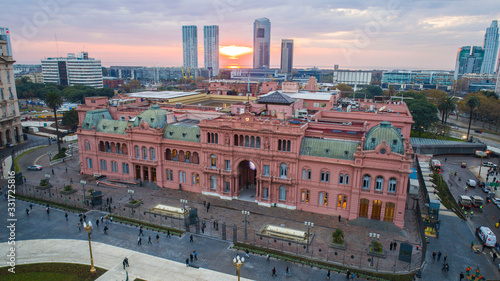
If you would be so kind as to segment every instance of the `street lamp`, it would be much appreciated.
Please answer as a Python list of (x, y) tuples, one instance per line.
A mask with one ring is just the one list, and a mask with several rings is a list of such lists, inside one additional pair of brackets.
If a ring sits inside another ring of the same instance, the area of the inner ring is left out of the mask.
[(240, 281), (240, 269), (241, 267), (244, 263), (244, 257), (240, 258), (238, 255), (236, 258), (233, 258), (233, 262), (234, 264), (237, 268), (238, 277), (238, 281)]
[(478, 176), (479, 180), (481, 177), (481, 171), (483, 164), (483, 156), (481, 153), (481, 162)]
[[(49, 197), (53, 197), (51, 195), (51, 188), (50, 190), (51, 187), (49, 183), (48, 187), (49, 191)], [(51, 176), (49, 174), (45, 174), (45, 178), (48, 180), (50, 180)]]
[(306, 253), (309, 253), (309, 246), (310, 232), (310, 228), (311, 228), (315, 225), (313, 224), (315, 223), (306, 221), (305, 224), (305, 225), (307, 228), (307, 240), (306, 249)]
[(373, 259), (374, 261), (374, 256), (375, 244), (374, 246), (376, 239), (378, 239), (380, 236), (380, 234), (373, 233), (369, 233), (370, 238), (372, 238), (372, 249), (371, 254), (372, 252), (371, 266), (375, 265), (374, 264)]
[(247, 240), (247, 225), (248, 221), (247, 220), (247, 216), (251, 215), (250, 214), (250, 212), (248, 211), (242, 210), (242, 214), (244, 215), (244, 220), (245, 234), (245, 238), (243, 239)]
[(189, 212), (187, 204), (188, 204), (188, 200), (184, 199), (180, 199), (180, 203), (184, 205), (183, 214), (184, 212), (184, 220), (187, 233), (188, 231), (189, 233), (189, 227), (188, 216)]
[(91, 262), (91, 267), (90, 272), (95, 274), (96, 270), (94, 266), (92, 251), (91, 244), (91, 239), (90, 235), (92, 230), (92, 225), (90, 221), (89, 220), (88, 224), (84, 222), (83, 223), (84, 228), (87, 232), (88, 234), (89, 246)]
[(84, 205), (86, 201), (85, 192), (85, 185), (88, 183), (84, 180), (81, 180), (80, 183), (82, 184), (83, 194), (84, 198), (83, 199)]

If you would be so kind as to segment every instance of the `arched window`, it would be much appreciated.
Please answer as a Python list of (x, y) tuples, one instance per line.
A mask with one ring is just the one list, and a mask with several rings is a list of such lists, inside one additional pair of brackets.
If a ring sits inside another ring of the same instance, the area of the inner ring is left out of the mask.
[(311, 170), (309, 169), (308, 168), (307, 175), (307, 180), (311, 180), (312, 174)]
[(287, 194), (286, 187), (284, 186), (280, 186), (279, 191), (279, 200), (282, 201), (286, 201), (286, 192)]
[(341, 173), (339, 176), (339, 184), (343, 184), (344, 182), (344, 175)]
[(340, 209), (346, 209), (347, 207), (347, 197), (348, 196), (340, 194), (342, 195), (338, 195), (338, 203), (337, 208)]
[(319, 203), (317, 203), (321, 206), (327, 206), (328, 204), (328, 193), (324, 192), (320, 192), (319, 195)]
[(172, 160), (172, 153), (170, 149), (166, 149), (165, 154), (165, 160)]
[(255, 137), (253, 136), (251, 136), (250, 146), (251, 148), (255, 148)]
[(193, 173), (192, 176), (192, 184), (195, 185), (200, 185), (200, 179), (199, 174), (195, 173)]
[(211, 134), (209, 133), (207, 133), (207, 143), (211, 143)]
[(244, 146), (244, 139), (243, 135), (239, 135), (239, 142), (240, 146)]
[(210, 178), (210, 187), (212, 190), (216, 190), (217, 188), (217, 180), (215, 175), (212, 175)]
[(260, 137), (256, 137), (256, 148), (259, 149), (261, 148), (261, 138)]
[(135, 157), (138, 159), (140, 159), (140, 148), (137, 146), (135, 146)]
[(287, 151), (287, 142), (288, 141), (284, 140), (282, 142), (282, 151)]
[(384, 217), (384, 221), (393, 222), (394, 215), (395, 209), (395, 204), (390, 202), (387, 202), (386, 205)]
[(152, 161), (155, 161), (156, 159), (155, 150), (154, 148), (150, 148), (150, 157)]
[(365, 189), (370, 189), (371, 180), (371, 176), (369, 175), (364, 175), (363, 178), (363, 184), (362, 188)]
[(185, 154), (185, 162), (187, 163), (191, 163), (191, 154), (188, 150)]
[(216, 155), (212, 154), (210, 157), (210, 164), (212, 169), (216, 169), (217, 163)]
[(199, 164), (199, 156), (197, 152), (194, 152), (192, 158), (192, 163), (197, 164)]
[(345, 173), (344, 178), (345, 185), (349, 185), (349, 176), (350, 175), (346, 174)]
[(395, 193), (397, 189), (397, 179), (393, 177), (391, 178), (390, 179), (388, 183), (388, 192)]
[(307, 202), (308, 204), (309, 200), (310, 194), (309, 190), (305, 189), (302, 189), (301, 192), (301, 199), (300, 197), (301, 202)]
[(111, 147), (109, 142), (105, 142), (105, 151), (107, 152), (111, 152)]
[(99, 151), (100, 151), (104, 152), (105, 150), (104, 143), (105, 142), (101, 141), (99, 143)]
[(290, 152), (291, 148), (291, 142), (289, 139), (287, 142), (287, 150), (286, 151)]
[(305, 179), (303, 180), (307, 179), (307, 171), (308, 170), (304, 169), (302, 171), (302, 179)]
[(143, 159), (146, 160), (147, 160), (147, 153), (148, 155), (147, 148), (146, 147), (142, 147)]
[(128, 155), (128, 148), (126, 144), (122, 144), (122, 146), (121, 150), (124, 155)]
[(239, 139), (237, 134), (235, 134), (234, 137), (234, 146), (238, 146), (238, 141)]
[(281, 151), (282, 143), (282, 141), (280, 140), (278, 140), (278, 150)]
[(250, 146), (249, 143), (249, 136), (245, 136), (245, 147), (249, 147)]
[(218, 144), (218, 133), (215, 133), (215, 144)]
[(121, 154), (122, 154), (122, 147), (120, 143), (117, 143), (116, 146), (116, 153)]
[(280, 178), (287, 178), (287, 167), (286, 163), (281, 163), (280, 166)]
[(321, 176), (320, 181), (323, 182), (329, 182), (329, 172), (327, 171), (321, 171)]
[(375, 190), (378, 191), (382, 191), (383, 187), (383, 184), (384, 180), (382, 176), (377, 176), (376, 181)]
[(85, 144), (85, 148), (88, 152), (89, 151), (91, 150), (90, 143), (91, 142), (86, 141)]
[(173, 161), (177, 161), (178, 155), (177, 151), (175, 148), (172, 152), (172, 159)]

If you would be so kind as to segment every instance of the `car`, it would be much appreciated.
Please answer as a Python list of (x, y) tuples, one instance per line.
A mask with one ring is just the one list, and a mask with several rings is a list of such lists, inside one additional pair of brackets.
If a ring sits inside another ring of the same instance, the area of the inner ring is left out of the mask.
[(453, 129), (458, 130), (459, 128), (455, 126), (452, 126), (451, 129)]
[(44, 168), (40, 165), (32, 165), (28, 167), (28, 170), (34, 170), (32, 171), (41, 170)]
[(481, 134), (483, 132), (480, 130), (474, 130), (474, 132)]
[(492, 232), (490, 228), (483, 226), (479, 226), (481, 227), (476, 228), (476, 234), (480, 239), (483, 245), (490, 247), (494, 247), (496, 243), (496, 237), (494, 233)]
[(472, 179), (468, 179), (466, 182), (466, 185), (470, 187), (476, 187), (476, 181)]
[(485, 162), (484, 161), (483, 166), (490, 167), (497, 167), (497, 165), (491, 162)]
[(11, 143), (6, 143), (5, 147), (6, 146), (7, 147), (11, 147), (15, 146)]
[(467, 167), (467, 163), (466, 162), (462, 162), (461, 165), (462, 168), (466, 168)]
[(500, 198), (494, 197), (496, 198), (492, 198), (492, 202), (495, 204), (498, 204), (500, 202)]
[(481, 186), (481, 187), (483, 191), (483, 192), (488, 193), (491, 191), (489, 187), (485, 186)]

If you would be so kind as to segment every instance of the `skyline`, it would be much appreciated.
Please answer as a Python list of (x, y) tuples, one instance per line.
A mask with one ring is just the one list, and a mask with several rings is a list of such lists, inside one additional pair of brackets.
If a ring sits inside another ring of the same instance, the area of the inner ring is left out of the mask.
[[(150, 1), (142, 5), (131, 1), (108, 1), (103, 3), (93, 0), (77, 4), (66, 0), (48, 0), (49, 6), (42, 6), (34, 1), (26, 1), (21, 5), (9, 2), (4, 4), (4, 9), (10, 12), (2, 17), (0, 26), (10, 28), (13, 47), (13, 55), (17, 63), (40, 63), (41, 59), (85, 51), (92, 57), (101, 60), (103, 65), (182, 66), (182, 25), (218, 25), (220, 29), (220, 47), (232, 45), (252, 47), (253, 23), (257, 18), (268, 17), (273, 24), (271, 32), (271, 68), (280, 68), (281, 39), (294, 39), (294, 64), (295, 68), (308, 67), (332, 68), (337, 63), (341, 68), (364, 69), (431, 69), (454, 70), (457, 48), (469, 45), (482, 45), (485, 32), (493, 20), (500, 19), (497, 1), (486, 0), (473, 2), (461, 1), (459, 6), (455, 1), (443, 1), (436, 3), (425, 1), (360, 1), (353, 3), (346, 1), (317, 1), (305, 4), (299, 1), (251, 2), (219, 0), (205, 3), (198, 1), (168, 2)], [(198, 57), (203, 57), (203, 48), (198, 48)], [(227, 65), (221, 55), (221, 67)], [(239, 64), (251, 68), (251, 62)]]

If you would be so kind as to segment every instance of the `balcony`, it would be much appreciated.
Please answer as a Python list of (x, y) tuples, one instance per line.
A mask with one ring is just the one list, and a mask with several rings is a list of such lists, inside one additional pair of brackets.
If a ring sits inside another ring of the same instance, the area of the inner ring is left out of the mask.
[(16, 115), (14, 114), (9, 115), (3, 114), (0, 117), (0, 122), (8, 121), (16, 118)]
[[(158, 160), (153, 160), (138, 158), (131, 158), (131, 160), (134, 164), (135, 163), (146, 165), (156, 165), (158, 164)], [(117, 155), (119, 154), (114, 154)]]
[(196, 163), (186, 162), (185, 162), (170, 160), (165, 160), (164, 162), (168, 164), (166, 165), (172, 165), (180, 167), (185, 167), (189, 168), (190, 166), (192, 169), (193, 165), (200, 165)]
[(99, 151), (99, 153), (103, 155), (104, 156), (109, 157), (113, 157), (117, 158), (126, 159), (130, 156), (129, 155), (116, 153), (112, 152)]
[(292, 184), (294, 179), (290, 178), (274, 177), (273, 176), (273, 181), (277, 183), (288, 184)]
[(207, 166), (203, 167), (203, 169), (204, 174), (205, 173), (214, 174), (219, 174), (219, 173), (221, 170), (214, 167)]

